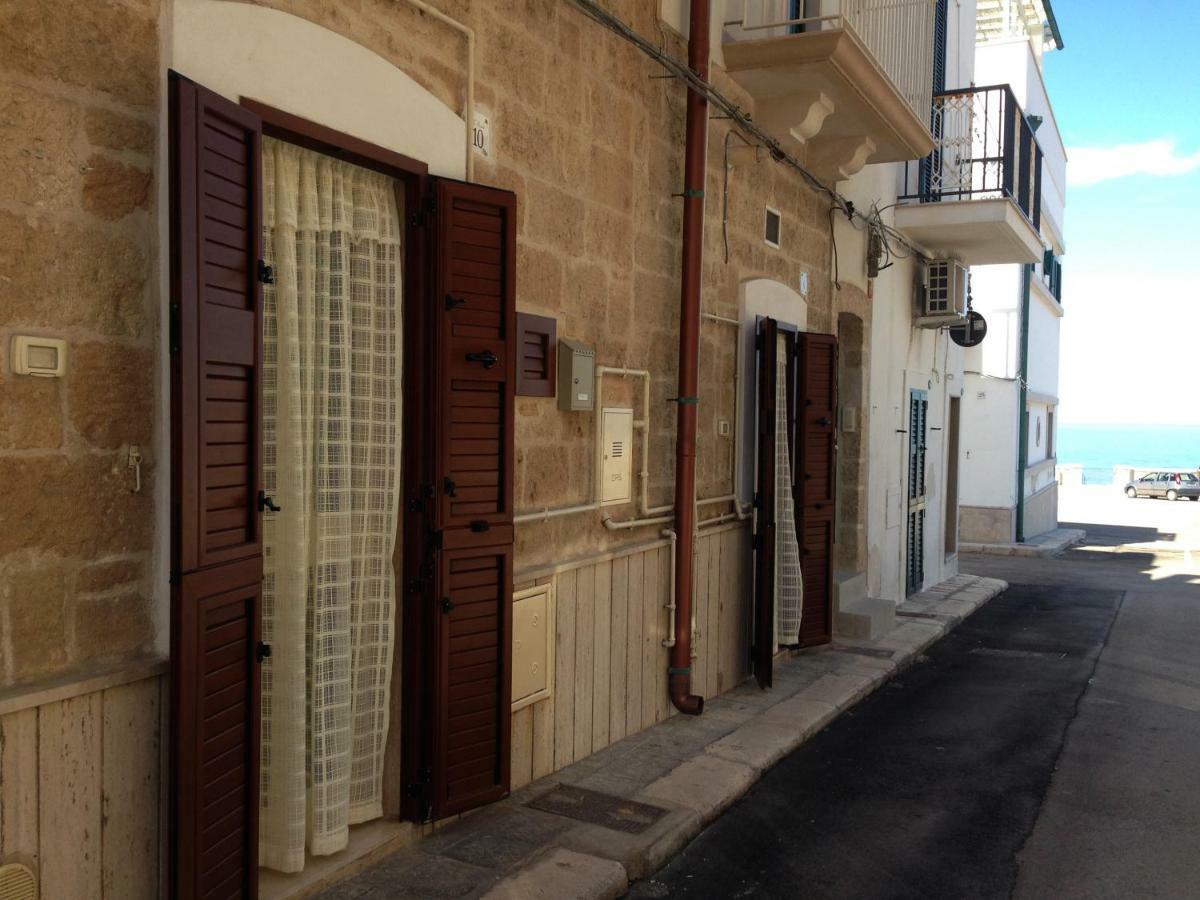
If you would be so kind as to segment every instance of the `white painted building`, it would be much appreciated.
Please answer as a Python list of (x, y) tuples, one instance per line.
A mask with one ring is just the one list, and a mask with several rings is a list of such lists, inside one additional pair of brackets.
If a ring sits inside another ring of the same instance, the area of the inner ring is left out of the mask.
[(1042, 75), (1043, 54), (1063, 46), (1049, 2), (981, 2), (977, 35), (975, 81), (981, 85), (1006, 84), (1030, 125), (1042, 156), (1038, 229), (1044, 248), (1041, 258), (1032, 263), (978, 266), (972, 269), (973, 307), (987, 319), (988, 336), (981, 346), (966, 351), (962, 467), (962, 537), (965, 542), (1006, 542), (1031, 538), (1057, 526), (1057, 484), (1055, 478), (1055, 414), (1058, 402), (1060, 323), (1062, 316), (1060, 259), (1065, 250), (1064, 227), (1066, 155)]
[[(865, 495), (868, 551), (864, 585), (843, 579), (841, 607), (889, 613), (907, 595), (957, 574), (959, 406), (963, 390), (963, 350), (951, 342), (946, 331), (922, 321), (926, 265), (896, 239), (878, 260), (879, 271), (871, 278), (871, 234), (838, 217), (835, 224), (840, 282), (859, 286), (871, 298), (869, 401), (862, 426), (869, 431), (868, 477)], [(869, 165), (838, 186), (861, 210), (879, 210), (878, 221), (894, 236), (911, 244), (928, 258), (951, 255), (921, 233), (901, 226), (907, 203), (916, 202), (922, 161)], [(975, 2), (930, 4), (934, 20), (933, 95), (945, 87), (972, 84), (974, 67)], [(862, 587), (869, 599), (860, 600), (852, 589)]]

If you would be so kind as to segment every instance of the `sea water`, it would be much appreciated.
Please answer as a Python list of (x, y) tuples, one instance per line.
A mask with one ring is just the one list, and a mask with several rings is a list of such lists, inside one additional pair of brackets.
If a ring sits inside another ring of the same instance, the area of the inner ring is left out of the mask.
[(1150, 425), (1072, 425), (1060, 423), (1058, 427), (1057, 461), (1061, 465), (1082, 465), (1084, 484), (1107, 484), (1112, 482), (1113, 467), (1118, 465), (1150, 469), (1154, 468), (1192, 470), (1200, 467), (1200, 426)]

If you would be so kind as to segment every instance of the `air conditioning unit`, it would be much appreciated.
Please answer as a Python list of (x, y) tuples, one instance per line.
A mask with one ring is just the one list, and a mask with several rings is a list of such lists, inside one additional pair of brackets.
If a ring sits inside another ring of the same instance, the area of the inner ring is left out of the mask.
[(968, 268), (954, 259), (931, 260), (925, 268), (925, 280), (920, 301), (920, 311), (917, 321), (918, 326), (938, 328), (959, 323), (966, 317), (968, 310)]

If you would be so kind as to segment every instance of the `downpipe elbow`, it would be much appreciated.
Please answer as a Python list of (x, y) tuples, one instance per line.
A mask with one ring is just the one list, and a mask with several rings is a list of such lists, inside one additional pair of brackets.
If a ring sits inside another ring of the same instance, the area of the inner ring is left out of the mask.
[(697, 716), (702, 714), (704, 703), (703, 697), (690, 693), (690, 671), (686, 672), (672, 672), (669, 677), (670, 691), (670, 698), (673, 706), (683, 714)]

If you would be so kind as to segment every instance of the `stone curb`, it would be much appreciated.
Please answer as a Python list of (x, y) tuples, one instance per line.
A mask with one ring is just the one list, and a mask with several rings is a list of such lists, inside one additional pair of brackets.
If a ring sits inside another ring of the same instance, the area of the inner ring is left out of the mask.
[[(781, 700), (753, 691), (732, 692), (714, 700), (709, 714), (693, 720), (675, 716), (635, 736), (605, 765), (597, 755), (525, 787), (447, 831), (441, 844), (434, 841), (406, 852), (425, 860), (422, 871), (445, 872), (447, 891), (437, 891), (437, 873), (422, 885), (428, 896), (482, 896), (491, 900), (526, 898), (605, 900), (623, 895), (631, 882), (650, 876), (680, 852), (703, 828), (746, 794), (769, 769), (848, 709), (917, 661), (928, 647), (1009, 586), (1000, 580), (961, 575), (907, 599), (897, 607), (897, 627), (880, 639), (842, 638), (816, 652), (805, 651), (777, 664), (775, 682)], [(576, 784), (666, 809), (666, 814), (640, 834), (563, 818), (525, 806), (528, 801), (562, 784)], [(362, 883), (404, 891), (391, 873), (368, 873)], [(326, 899), (357, 897), (352, 879), (326, 895)], [(639, 767), (645, 775), (640, 781), (633, 777)], [(411, 871), (399, 864), (391, 872)]]
[[(823, 675), (791, 697), (765, 708), (724, 736), (706, 745), (701, 754), (685, 761), (641, 791), (635, 799), (672, 809), (665, 828), (652, 830), (643, 838), (588, 826), (587, 841), (577, 828), (564, 841), (577, 850), (574, 855), (617, 866), (630, 883), (653, 874), (723, 811), (740, 799), (767, 771), (845, 711), (915, 662), (922, 652), (1008, 586), (1003, 580), (959, 576), (948, 590), (922, 592), (899, 605), (898, 627), (878, 641), (854, 641), (846, 648), (869, 647), (893, 650), (892, 659), (859, 656), (837, 673)], [(487, 898), (553, 895), (549, 893), (529, 893), (530, 872), (547, 872), (547, 863), (538, 861), (497, 885)], [(573, 888), (556, 896), (609, 898), (608, 882), (589, 895)]]
[(1086, 538), (1086, 531), (1078, 529), (1059, 529), (1053, 532), (1054, 537), (1050, 540), (1021, 543), (984, 543), (960, 542), (959, 547), (960, 552), (993, 555), (1039, 558), (1053, 557)]
[(613, 900), (626, 892), (628, 884), (624, 867), (618, 862), (558, 847), (551, 850), (520, 871), (496, 885), (484, 895), (484, 900), (529, 900), (535, 898), (550, 900)]

